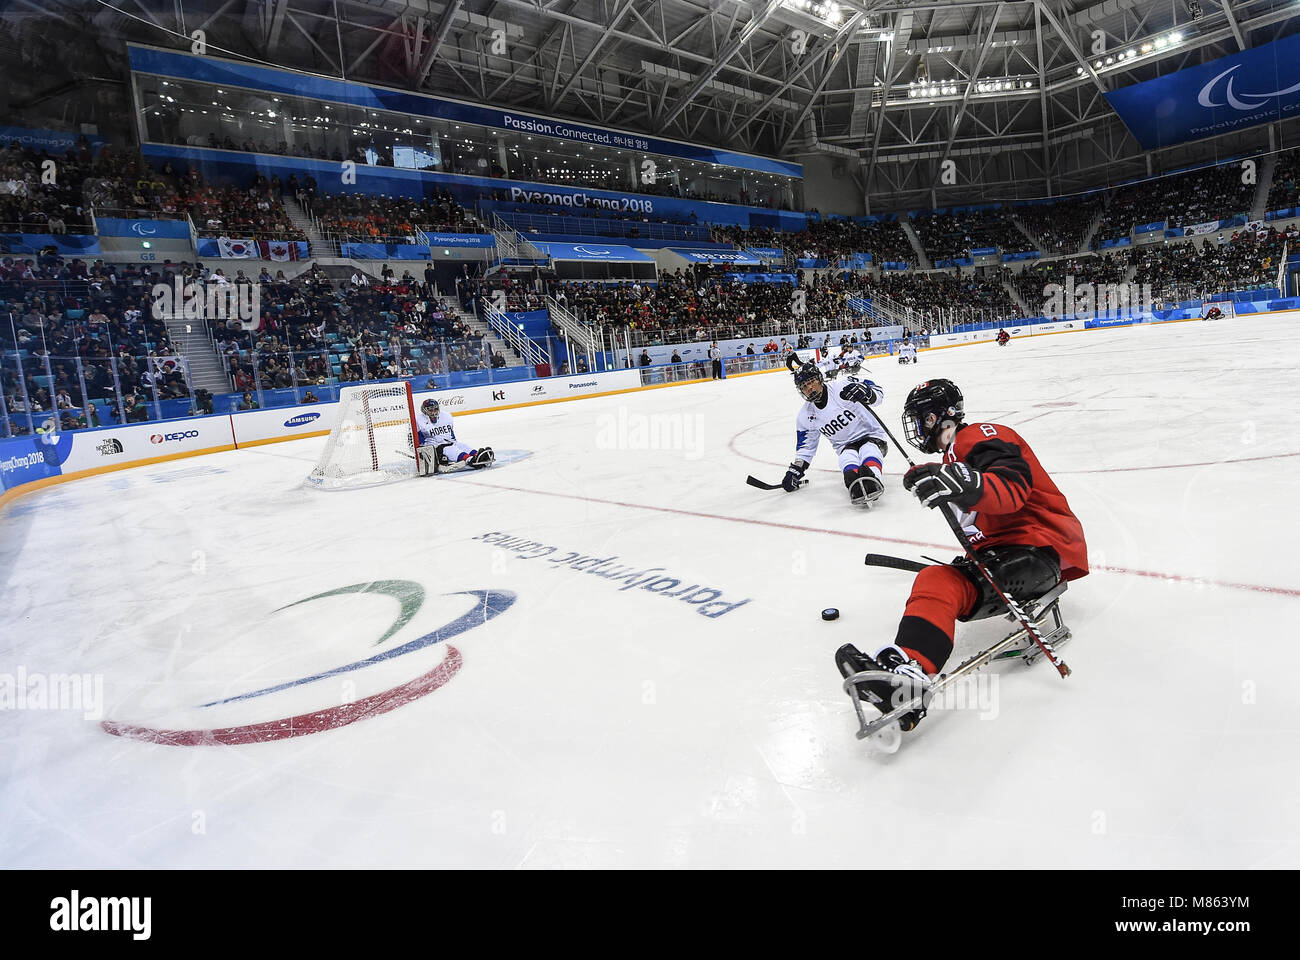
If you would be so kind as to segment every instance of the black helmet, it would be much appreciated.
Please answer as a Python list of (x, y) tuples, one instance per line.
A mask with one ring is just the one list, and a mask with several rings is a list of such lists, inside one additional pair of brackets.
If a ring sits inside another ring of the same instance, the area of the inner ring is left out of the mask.
[(422, 403), (421, 408), (422, 412), (431, 419), (436, 420), (439, 414), (439, 402), (433, 398), (428, 398)]
[(964, 406), (962, 393), (955, 384), (944, 378), (924, 382), (911, 390), (904, 403), (902, 421), (905, 438), (910, 445), (925, 453), (934, 454), (941, 452), (938, 443), (939, 434), (949, 425), (958, 425), (964, 420)]
[(787, 356), (787, 366), (792, 372), (796, 389), (805, 400), (813, 399), (804, 392), (804, 385), (813, 382), (824, 385), (824, 380), (820, 371), (814, 363), (808, 363), (800, 362), (796, 354), (792, 353)]

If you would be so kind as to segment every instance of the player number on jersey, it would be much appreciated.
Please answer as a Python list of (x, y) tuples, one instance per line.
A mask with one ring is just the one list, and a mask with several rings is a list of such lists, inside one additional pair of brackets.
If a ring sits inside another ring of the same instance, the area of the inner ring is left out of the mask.
[(985, 436), (990, 437), (996, 436), (997, 434), (996, 428), (989, 424), (981, 424), (980, 427), (981, 431)]

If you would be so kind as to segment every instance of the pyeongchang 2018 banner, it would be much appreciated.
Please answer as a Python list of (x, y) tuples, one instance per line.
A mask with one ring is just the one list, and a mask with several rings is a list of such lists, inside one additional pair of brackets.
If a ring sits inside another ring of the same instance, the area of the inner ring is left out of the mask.
[(1190, 140), (1201, 139), (1291, 117), (1300, 111), (1300, 34), (1105, 94), (1108, 100), (1144, 149), (1157, 149)]

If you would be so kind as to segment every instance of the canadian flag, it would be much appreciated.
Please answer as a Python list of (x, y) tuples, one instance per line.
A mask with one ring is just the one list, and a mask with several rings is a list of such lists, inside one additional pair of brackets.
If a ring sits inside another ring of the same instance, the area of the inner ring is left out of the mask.
[(289, 261), (298, 259), (298, 253), (297, 244), (289, 241), (277, 240), (270, 241), (259, 241), (258, 244), (263, 258), (275, 261)]
[(251, 239), (234, 239), (223, 237), (218, 240), (219, 255), (223, 258), (250, 258), (254, 256), (257, 248)]

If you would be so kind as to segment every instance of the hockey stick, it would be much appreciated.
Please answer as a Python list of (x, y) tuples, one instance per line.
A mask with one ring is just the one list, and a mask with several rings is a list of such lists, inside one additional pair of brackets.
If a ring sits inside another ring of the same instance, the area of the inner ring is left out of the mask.
[[(995, 593), (1055, 667), (1062, 678), (1068, 677), (1072, 672), (1068, 665), (1064, 662), (1021, 605), (1007, 594), (987, 566), (978, 556), (971, 542), (953, 512), (941, 505), (939, 509), (948, 525), (963, 547), (973, 566), (993, 589)], [(888, 437), (901, 452), (911, 468), (918, 466), (897, 440), (881, 418), (876, 416), (878, 422)]]
[[(745, 481), (748, 485), (767, 491), (783, 489), (783, 483), (769, 483), (759, 480), (750, 474)], [(786, 356), (785, 362), (788, 370), (793, 374), (801, 363), (796, 353), (792, 352)], [(796, 486), (802, 486), (809, 481), (805, 478), (801, 478)]]
[(865, 565), (890, 568), (913, 572), (918, 572), (930, 565), (916, 561), (885, 555), (870, 553), (865, 556), (864, 561)]
[[(783, 483), (767, 483), (756, 478), (751, 475), (747, 477), (746, 483), (751, 486), (764, 490), (772, 490), (783, 489)], [(805, 478), (799, 481), (799, 487), (805, 484), (809, 481)]]

